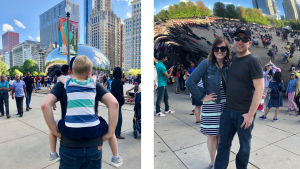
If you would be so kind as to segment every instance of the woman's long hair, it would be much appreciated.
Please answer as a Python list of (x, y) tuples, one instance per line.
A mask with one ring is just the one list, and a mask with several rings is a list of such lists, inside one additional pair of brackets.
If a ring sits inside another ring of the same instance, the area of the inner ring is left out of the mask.
[(281, 82), (282, 78), (281, 80), (281, 72), (275, 72), (273, 79), (273, 81), (280, 82)]
[(224, 37), (218, 37), (220, 38), (216, 38), (213, 43), (211, 49), (210, 53), (208, 57), (208, 59), (212, 65), (216, 63), (216, 56), (214, 54), (214, 47), (217, 47), (217, 45), (221, 44), (223, 41), (227, 47), (227, 51), (226, 55), (224, 59), (224, 61), (226, 61), (228, 65), (231, 61), (230, 50), (230, 46), (226, 38)]

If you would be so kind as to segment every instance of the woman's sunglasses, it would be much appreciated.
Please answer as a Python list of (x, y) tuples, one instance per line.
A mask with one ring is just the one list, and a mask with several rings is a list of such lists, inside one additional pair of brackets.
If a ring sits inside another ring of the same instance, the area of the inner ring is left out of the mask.
[(241, 39), (243, 43), (246, 43), (250, 41), (248, 38), (234, 37), (234, 40), (238, 42), (239, 42)]
[(223, 47), (214, 47), (214, 52), (219, 52), (220, 49), (222, 53), (223, 52), (227, 51), (228, 48), (225, 46), (221, 46)]

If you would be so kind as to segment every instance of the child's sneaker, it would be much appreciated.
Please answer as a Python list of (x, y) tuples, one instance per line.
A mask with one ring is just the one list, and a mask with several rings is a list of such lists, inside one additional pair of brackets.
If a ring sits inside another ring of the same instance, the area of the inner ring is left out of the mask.
[(169, 110), (165, 113), (175, 113), (175, 111)]
[(273, 122), (277, 122), (278, 121), (277, 117), (275, 120), (273, 117)]
[(300, 116), (300, 113), (299, 113), (295, 116)]
[(53, 163), (54, 163), (60, 160), (60, 158), (58, 154), (57, 153), (56, 151), (54, 154), (51, 154), (50, 152), (49, 161)]
[(132, 102), (134, 100), (132, 99), (129, 101)]
[(112, 157), (110, 164), (114, 166), (114, 167), (118, 167), (122, 165), (123, 163), (123, 158), (122, 160), (121, 155), (119, 152), (118, 157)]
[(264, 115), (260, 117), (259, 118), (259, 119), (266, 120), (267, 120), (267, 117), (264, 117)]
[(130, 102), (130, 99), (127, 99), (127, 102)]

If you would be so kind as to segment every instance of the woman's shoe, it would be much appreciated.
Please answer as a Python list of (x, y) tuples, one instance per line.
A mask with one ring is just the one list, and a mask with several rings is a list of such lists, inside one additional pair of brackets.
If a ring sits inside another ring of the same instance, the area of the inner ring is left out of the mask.
[(291, 109), (288, 109), (287, 112), (291, 111)]

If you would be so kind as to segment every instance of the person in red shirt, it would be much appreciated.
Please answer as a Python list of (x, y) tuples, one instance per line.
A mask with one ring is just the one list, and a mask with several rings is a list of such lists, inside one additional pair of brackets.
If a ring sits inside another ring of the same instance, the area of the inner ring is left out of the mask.
[(174, 70), (175, 70), (177, 71), (173, 71), (173, 76), (175, 80), (175, 83), (173, 80), (173, 86), (176, 94), (179, 94), (180, 82), (179, 80), (180, 76), (180, 65), (176, 65)]
[(262, 41), (264, 48), (267, 48), (267, 43), (268, 43), (266, 39), (264, 38), (262, 38)]

